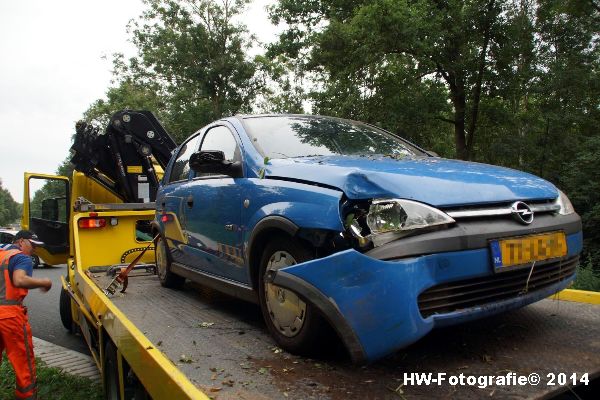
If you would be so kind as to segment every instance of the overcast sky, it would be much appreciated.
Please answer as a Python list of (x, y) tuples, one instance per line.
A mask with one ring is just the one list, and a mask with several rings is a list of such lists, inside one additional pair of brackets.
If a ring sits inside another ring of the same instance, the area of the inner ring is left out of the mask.
[[(141, 0), (17, 0), (0, 0), (0, 141), (1, 145), (0, 172), (3, 187), (8, 189), (17, 202), (23, 202), (23, 173), (27, 171), (53, 174), (62, 161), (67, 157), (75, 122), (81, 118), (83, 113), (96, 99), (103, 98), (111, 80), (111, 55), (116, 52), (135, 53), (125, 29), (128, 21), (139, 16), (144, 7)], [(258, 36), (262, 42), (273, 40), (275, 30), (269, 23), (264, 7), (273, 0), (254, 0), (246, 15), (245, 21), (250, 31)]]

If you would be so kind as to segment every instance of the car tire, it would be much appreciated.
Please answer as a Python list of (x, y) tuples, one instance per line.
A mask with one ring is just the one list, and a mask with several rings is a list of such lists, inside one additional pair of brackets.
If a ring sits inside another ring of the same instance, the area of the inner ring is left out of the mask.
[(117, 351), (113, 343), (112, 343), (109, 338), (104, 348), (103, 367), (103, 386), (105, 399), (110, 400), (120, 400), (120, 387), (117, 355)]
[(32, 256), (31, 254), (32, 264), (34, 269), (36, 269), (40, 267), (40, 257), (34, 254)]
[(168, 288), (177, 289), (181, 288), (185, 282), (185, 278), (175, 274), (171, 270), (171, 265), (172, 261), (165, 241), (161, 235), (159, 235), (156, 240), (155, 247), (155, 259), (157, 272), (161, 285)]
[(74, 331), (71, 306), (71, 299), (67, 291), (63, 288), (61, 288), (59, 303), (59, 311), (62, 324), (69, 333), (73, 333)]
[(270, 333), (280, 347), (289, 352), (302, 355), (309, 355), (313, 353), (325, 326), (325, 322), (313, 305), (290, 290), (284, 289), (270, 283), (265, 282), (265, 277), (267, 270), (274, 270), (310, 260), (314, 258), (309, 247), (284, 236), (275, 238), (269, 242), (264, 251), (261, 259), (259, 277), (259, 299), (262, 312), (265, 322)]

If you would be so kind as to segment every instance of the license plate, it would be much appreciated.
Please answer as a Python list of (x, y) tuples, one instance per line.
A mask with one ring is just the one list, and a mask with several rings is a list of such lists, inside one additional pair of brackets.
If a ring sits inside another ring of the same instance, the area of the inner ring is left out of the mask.
[(564, 232), (553, 232), (551, 233), (541, 234), (498, 240), (494, 240), (490, 242), (493, 264), (495, 269), (499, 270), (510, 267), (529, 264), (535, 261), (539, 261), (567, 256), (567, 246)]

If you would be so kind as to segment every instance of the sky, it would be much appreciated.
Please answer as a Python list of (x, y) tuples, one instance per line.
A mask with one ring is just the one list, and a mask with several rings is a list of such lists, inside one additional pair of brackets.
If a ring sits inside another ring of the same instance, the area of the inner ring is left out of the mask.
[[(75, 123), (95, 100), (104, 98), (111, 81), (111, 54), (118, 52), (133, 56), (135, 50), (126, 31), (126, 24), (140, 15), (144, 8), (141, 0), (17, 0), (0, 0), (0, 177), (3, 187), (8, 189), (15, 201), (23, 203), (23, 175), (25, 171), (52, 174), (68, 155)], [(250, 32), (255, 34), (263, 42), (269, 42), (275, 38), (275, 29), (269, 21), (264, 7), (274, 0), (254, 0), (245, 14), (244, 20)]]

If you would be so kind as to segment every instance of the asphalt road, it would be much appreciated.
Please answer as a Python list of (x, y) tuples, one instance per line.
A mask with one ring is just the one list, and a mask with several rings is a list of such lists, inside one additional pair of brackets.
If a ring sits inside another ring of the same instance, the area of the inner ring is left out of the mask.
[(68, 333), (60, 321), (59, 306), (59, 299), (61, 287), (60, 277), (66, 275), (66, 265), (61, 265), (50, 267), (42, 267), (34, 270), (34, 277), (40, 278), (45, 277), (50, 278), (53, 283), (52, 289), (48, 293), (43, 293), (38, 289), (30, 290), (24, 302), (28, 309), (28, 314), (33, 336), (67, 348), (76, 351), (89, 354), (88, 348), (81, 336)]

